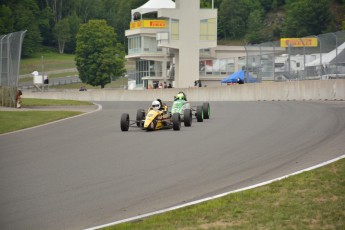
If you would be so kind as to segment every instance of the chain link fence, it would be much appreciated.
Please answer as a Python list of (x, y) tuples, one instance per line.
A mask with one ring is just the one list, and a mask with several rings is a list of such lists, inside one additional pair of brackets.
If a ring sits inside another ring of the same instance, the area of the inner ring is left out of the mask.
[(24, 36), (27, 31), (20, 31), (4, 35), (0, 35), (0, 101), (2, 106), (15, 107), (16, 103), (16, 96), (18, 84), (19, 74), (20, 61), (21, 57), (21, 50)]
[(323, 34), (318, 36), (311, 36), (304, 38), (287, 38), (280, 41), (268, 42), (256, 45), (249, 45), (245, 46), (247, 56), (245, 69), (247, 74), (252, 75), (260, 81), (281, 81), (300, 80), (345, 78), (345, 31), (337, 31), (339, 32)]

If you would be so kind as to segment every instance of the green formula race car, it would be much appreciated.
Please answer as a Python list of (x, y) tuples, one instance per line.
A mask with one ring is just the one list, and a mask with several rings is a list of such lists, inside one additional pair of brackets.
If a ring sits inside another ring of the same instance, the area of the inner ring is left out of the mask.
[(209, 119), (210, 117), (210, 106), (208, 102), (204, 102), (203, 105), (191, 106), (189, 101), (181, 99), (176, 98), (173, 103), (172, 107), (171, 108), (171, 114), (175, 114), (176, 113), (180, 114), (181, 120), (182, 121), (183, 121), (185, 126), (191, 126), (193, 118), (194, 117), (196, 117), (197, 121), (202, 123), (204, 119)]

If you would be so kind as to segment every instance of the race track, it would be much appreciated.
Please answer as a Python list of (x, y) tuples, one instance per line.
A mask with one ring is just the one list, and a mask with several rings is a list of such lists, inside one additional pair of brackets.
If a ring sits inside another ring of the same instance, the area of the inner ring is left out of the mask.
[(272, 102), (262, 101), (260, 102), (211, 102), (211, 118), (201, 123), (193, 122), (192, 127), (181, 127), (181, 131), (166, 130), (149, 132), (131, 128), (128, 132), (120, 132), (120, 114), (127, 111), (134, 120), (138, 108), (146, 109), (151, 102), (96, 102), (104, 106), (101, 111), (36, 128), (0, 136), (0, 229), (81, 229), (99, 225), (172, 206), (251, 185), (288, 174), (345, 154), (345, 102), (316, 102), (278, 101)]

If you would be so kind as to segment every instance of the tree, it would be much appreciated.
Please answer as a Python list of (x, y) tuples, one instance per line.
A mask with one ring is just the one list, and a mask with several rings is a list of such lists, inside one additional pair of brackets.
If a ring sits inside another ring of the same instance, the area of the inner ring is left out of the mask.
[(64, 53), (65, 44), (70, 40), (71, 36), (69, 22), (67, 18), (60, 20), (56, 25), (54, 29), (54, 33), (56, 38), (58, 42), (59, 53), (62, 54)]
[(14, 20), (12, 15), (12, 11), (9, 6), (4, 5), (0, 5), (0, 35), (5, 34), (12, 32), (13, 32)]
[(80, 27), (81, 21), (81, 20), (74, 11), (71, 16), (67, 17), (69, 23), (70, 33), (70, 40), (66, 43), (65, 50), (66, 53), (75, 53), (76, 45), (76, 37)]
[(219, 13), (219, 17), (220, 17), (219, 21), (222, 26), (223, 36), (221, 37), (234, 39), (239, 38), (244, 36), (246, 29), (246, 22), (247, 10), (244, 4), (243, 5), (243, 0), (229, 0), (227, 1), (223, 1), (220, 8)]
[(248, 27), (246, 35), (246, 40), (251, 43), (259, 43), (263, 41), (263, 36), (261, 35), (261, 31), (263, 27), (263, 16), (264, 12), (261, 10), (254, 10), (254, 11), (250, 13), (248, 21)]
[(43, 38), (43, 45), (50, 46), (54, 46), (55, 44), (53, 30), (55, 24), (54, 19), (54, 15), (52, 10), (50, 7), (46, 7), (40, 11), (39, 16), (37, 21), (38, 23), (41, 35)]
[(38, 52), (41, 45), (42, 38), (40, 34), (39, 28), (37, 23), (37, 19), (40, 12), (38, 6), (34, 0), (22, 0), (11, 9), (14, 11), (13, 15), (15, 19), (14, 26), (14, 31), (20, 31), (27, 30), (24, 41), (23, 40), (22, 56), (29, 56), (34, 54)]
[(90, 20), (88, 23), (81, 25), (80, 29), (77, 35), (76, 59), (76, 65), (79, 72), (79, 76), (82, 82), (94, 86), (101, 86), (102, 89), (107, 84), (111, 82), (111, 79), (115, 79), (123, 75), (125, 71), (124, 66), (124, 54), (122, 46), (118, 43), (117, 44), (116, 34), (113, 28), (107, 25), (105, 20)]
[(243, 38), (245, 36), (248, 26), (248, 20), (250, 13), (256, 10), (263, 11), (261, 4), (256, 0), (225, 0), (220, 4), (219, 17), (219, 24), (222, 25), (221, 29), (223, 33), (223, 37), (233, 39)]
[(327, 32), (329, 28), (333, 26), (332, 16), (330, 10), (329, 0), (320, 0), (316, 1), (310, 0), (288, 0), (285, 7), (286, 13), (286, 17), (285, 22), (283, 26), (283, 35), (289, 37), (302, 37), (304, 36), (321, 34)]

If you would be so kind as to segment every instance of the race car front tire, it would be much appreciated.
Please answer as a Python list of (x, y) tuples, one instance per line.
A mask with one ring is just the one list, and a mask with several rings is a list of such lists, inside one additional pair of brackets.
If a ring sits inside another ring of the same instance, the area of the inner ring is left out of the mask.
[(172, 115), (173, 129), (173, 130), (177, 131), (180, 130), (181, 124), (181, 120), (180, 115), (179, 113), (175, 113)]
[(197, 106), (196, 113), (197, 121), (199, 122), (203, 122), (204, 115), (203, 114), (203, 107), (204, 106), (201, 105)]
[(185, 109), (184, 112), (184, 124), (186, 127), (190, 127), (192, 123), (192, 111), (189, 109)]
[(120, 123), (122, 132), (123, 131), (128, 131), (129, 129), (129, 114), (127, 113), (123, 113), (121, 116), (121, 121)]
[(210, 107), (208, 102), (204, 102), (202, 107), (203, 107), (204, 120), (205, 119), (209, 119), (210, 117)]
[(137, 127), (143, 127), (143, 121), (145, 118), (145, 110), (141, 109), (139, 109), (137, 110), (136, 121)]

